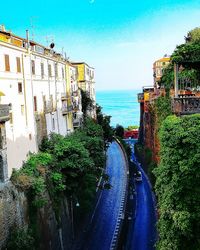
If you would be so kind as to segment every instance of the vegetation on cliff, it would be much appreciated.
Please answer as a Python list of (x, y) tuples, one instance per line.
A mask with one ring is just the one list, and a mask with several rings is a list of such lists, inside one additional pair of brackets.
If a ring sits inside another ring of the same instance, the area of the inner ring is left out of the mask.
[(200, 115), (192, 115), (181, 117), (169, 116), (163, 123), (160, 130), (160, 137), (161, 149), (160, 154), (161, 160), (159, 166), (154, 170), (156, 177), (156, 183), (155, 187), (158, 198), (159, 216), (158, 228), (159, 230), (159, 240), (156, 248), (163, 250), (168, 249), (191, 249), (195, 250), (200, 249), (200, 188), (198, 184), (200, 183), (199, 165), (200, 159), (200, 136), (199, 132), (200, 128)]
[[(83, 126), (70, 135), (64, 137), (57, 134), (51, 134), (49, 138), (44, 139), (40, 147), (40, 151), (36, 154), (30, 154), (29, 158), (24, 164), (20, 170), (15, 170), (12, 175), (11, 180), (16, 187), (27, 194), (29, 206), (29, 229), (23, 231), (27, 237), (33, 239), (35, 243), (35, 248), (39, 248), (36, 242), (40, 241), (38, 219), (37, 220), (38, 212), (41, 208), (47, 209), (48, 206), (52, 206), (55, 213), (59, 228), (61, 217), (60, 210), (62, 206), (63, 198), (66, 197), (70, 204), (77, 202), (80, 204), (79, 213), (83, 214), (89, 210), (94, 201), (96, 190), (100, 177), (104, 179), (104, 185), (100, 188), (110, 188), (109, 180), (109, 176), (104, 174), (104, 170), (106, 159), (105, 151), (107, 146), (107, 142), (112, 140), (113, 131), (110, 125), (110, 117), (102, 114), (100, 106), (97, 106), (97, 119), (95, 120), (85, 116)], [(22, 245), (26, 246), (27, 242), (23, 239), (26, 237), (19, 237), (19, 230), (13, 230), (10, 239), (8, 243), (9, 249), (14, 249), (20, 241), (25, 241)]]
[(187, 83), (185, 87), (189, 87), (193, 89), (197, 89), (200, 84), (200, 28), (196, 28), (188, 32), (187, 36), (185, 38), (186, 42), (176, 47), (174, 51), (171, 56), (171, 61), (167, 68), (163, 71), (163, 75), (161, 79), (160, 84), (162, 86), (164, 86), (167, 91), (167, 93), (169, 89), (173, 87), (174, 71), (173, 64), (175, 63), (179, 65), (179, 74), (178, 72), (180, 87), (186, 83)]

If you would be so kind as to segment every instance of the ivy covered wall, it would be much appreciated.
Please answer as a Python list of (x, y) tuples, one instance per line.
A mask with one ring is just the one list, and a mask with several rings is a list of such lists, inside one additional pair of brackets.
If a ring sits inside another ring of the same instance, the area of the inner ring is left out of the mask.
[(159, 217), (158, 227), (159, 231), (159, 240), (157, 245), (157, 249), (182, 249), (187, 250), (191, 249), (195, 250), (200, 249), (200, 177), (200, 172), (199, 168), (200, 158), (200, 115), (192, 115), (190, 116), (177, 117), (175, 116), (169, 116), (163, 123), (160, 130), (160, 137), (161, 149), (160, 154), (161, 160), (159, 166), (154, 171), (156, 178), (156, 193), (158, 197)]

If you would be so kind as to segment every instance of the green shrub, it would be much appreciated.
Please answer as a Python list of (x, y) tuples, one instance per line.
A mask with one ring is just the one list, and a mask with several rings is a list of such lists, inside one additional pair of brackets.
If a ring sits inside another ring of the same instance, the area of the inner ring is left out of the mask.
[(21, 229), (14, 229), (12, 230), (9, 238), (8, 241), (6, 248), (8, 250), (35, 250), (34, 244), (35, 246), (35, 241), (31, 230), (28, 230), (23, 228)]
[(165, 249), (166, 245), (174, 247), (172, 249), (186, 249), (200, 250), (200, 198), (200, 186), (197, 184), (200, 183), (200, 173), (199, 169), (200, 155), (200, 115), (189, 115), (180, 117), (170, 116), (163, 122), (160, 131), (160, 135), (161, 149), (160, 154), (161, 160), (159, 166), (154, 171), (156, 178), (156, 193), (158, 197), (158, 204), (160, 217), (158, 222), (159, 238), (157, 246), (158, 249)]

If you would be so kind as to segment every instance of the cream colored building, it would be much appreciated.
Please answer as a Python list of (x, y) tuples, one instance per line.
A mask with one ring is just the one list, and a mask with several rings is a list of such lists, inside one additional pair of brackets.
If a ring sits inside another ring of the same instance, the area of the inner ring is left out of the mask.
[(5, 123), (6, 135), (6, 144), (8, 172), (8, 176), (10, 176), (13, 168), (20, 168), (24, 160), (26, 159), (29, 152), (36, 152), (38, 148), (36, 140), (36, 133), (32, 99), (32, 87), (30, 83), (30, 77), (28, 73), (30, 70), (30, 58), (24, 46), (22, 39), (19, 38), (3, 30), (0, 33), (0, 85), (1, 97), (0, 104), (9, 104), (10, 108), (10, 120)]
[(43, 137), (49, 135), (53, 132), (65, 135), (73, 131), (73, 126), (67, 123), (67, 115), (72, 111), (68, 104), (66, 72), (66, 62), (62, 56), (54, 51), (33, 42), (29, 42), (28, 35), (26, 39), (20, 38), (2, 28), (0, 30), (0, 105), (9, 104), (9, 119), (4, 120), (2, 125), (6, 128), (2, 130), (6, 137), (3, 150), (0, 150), (0, 177), (1, 175), (1, 154), (5, 156), (3, 158), (4, 164), (8, 169), (2, 173), (4, 181), (11, 175), (13, 168), (20, 168), (30, 152), (37, 152), (40, 143)]
[(70, 85), (69, 83), (70, 89), (71, 102), (73, 111), (73, 115), (72, 120), (73, 118), (73, 125), (74, 129), (75, 129), (81, 126), (83, 121), (82, 105), (81, 100), (81, 94), (80, 89), (78, 85), (78, 70), (76, 66), (73, 66), (70, 62), (68, 65), (69, 75), (69, 79)]
[(154, 82), (154, 86), (156, 89), (159, 85), (159, 81), (160, 81), (163, 74), (163, 70), (167, 67), (170, 62), (170, 56), (166, 55), (164, 55), (164, 57), (160, 59), (155, 61), (153, 64), (153, 72)]

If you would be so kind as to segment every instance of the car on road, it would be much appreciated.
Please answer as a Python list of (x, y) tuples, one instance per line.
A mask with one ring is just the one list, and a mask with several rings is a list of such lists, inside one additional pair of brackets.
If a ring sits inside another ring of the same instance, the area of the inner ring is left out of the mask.
[(136, 175), (135, 173), (135, 179), (137, 182), (141, 182), (142, 180), (142, 173), (140, 171), (137, 171)]

